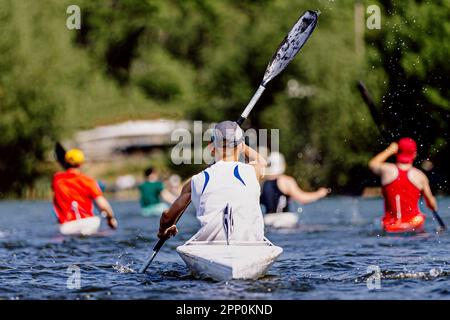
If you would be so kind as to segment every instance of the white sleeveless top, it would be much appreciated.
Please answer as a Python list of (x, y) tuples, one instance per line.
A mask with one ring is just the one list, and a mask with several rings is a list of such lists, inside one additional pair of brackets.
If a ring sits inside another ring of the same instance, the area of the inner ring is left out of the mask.
[(228, 162), (220, 161), (191, 178), (191, 198), (192, 202), (195, 207), (197, 216), (201, 224), (201, 228), (197, 234), (195, 239), (204, 241), (221, 240), (225, 240), (225, 234), (223, 226), (223, 211), (227, 205), (231, 208), (234, 222), (233, 230), (230, 239), (240, 241), (262, 241), (264, 237), (264, 224), (262, 214), (260, 207), (260, 186), (256, 176), (255, 169), (251, 165), (239, 162)]

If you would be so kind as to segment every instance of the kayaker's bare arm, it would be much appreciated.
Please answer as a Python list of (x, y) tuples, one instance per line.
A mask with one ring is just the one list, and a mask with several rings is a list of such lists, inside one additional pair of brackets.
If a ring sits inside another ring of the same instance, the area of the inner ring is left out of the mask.
[(422, 192), (425, 199), (427, 205), (431, 210), (436, 211), (438, 210), (437, 201), (435, 197), (433, 195), (430, 187), (428, 178), (422, 173), (423, 175), (424, 183)]
[(267, 164), (266, 160), (255, 150), (245, 144), (243, 144), (243, 153), (245, 157), (249, 159), (249, 164), (253, 166), (255, 169), (257, 176), (258, 180), (260, 180), (264, 177), (265, 171)]
[(160, 221), (160, 226), (158, 234), (158, 238), (168, 238), (175, 235), (178, 231), (175, 224), (178, 218), (185, 210), (191, 201), (191, 180), (189, 179), (185, 184), (182, 189), (181, 193), (168, 210), (165, 210), (162, 215)]
[(110, 204), (107, 199), (103, 196), (97, 196), (99, 197), (95, 198), (95, 202), (99, 209), (106, 214), (106, 216), (107, 222), (110, 228), (115, 229), (118, 227), (118, 223), (116, 219), (115, 218), (113, 210)]
[(394, 142), (393, 141), (388, 148), (378, 154), (373, 158), (369, 161), (369, 167), (372, 172), (377, 175), (381, 175), (382, 174), (383, 166), (386, 162), (388, 158), (394, 155), (398, 152), (398, 144)]
[(301, 189), (294, 178), (284, 175), (280, 177), (279, 176), (277, 184), (281, 192), (289, 196), (294, 200), (302, 204), (307, 204), (318, 200), (326, 196), (331, 191), (325, 188), (321, 188), (314, 192), (307, 192)]

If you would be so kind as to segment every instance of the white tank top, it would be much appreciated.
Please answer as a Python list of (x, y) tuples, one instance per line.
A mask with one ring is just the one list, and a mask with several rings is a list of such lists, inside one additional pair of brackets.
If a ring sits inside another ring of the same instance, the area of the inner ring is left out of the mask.
[(225, 240), (225, 235), (223, 224), (223, 211), (227, 205), (231, 208), (234, 222), (233, 232), (230, 239), (240, 241), (262, 241), (264, 237), (264, 224), (259, 200), (260, 198), (260, 186), (256, 176), (255, 169), (251, 165), (239, 162), (228, 162), (220, 161), (191, 178), (191, 200), (196, 209), (197, 217), (201, 224), (201, 228), (196, 236), (196, 240)]

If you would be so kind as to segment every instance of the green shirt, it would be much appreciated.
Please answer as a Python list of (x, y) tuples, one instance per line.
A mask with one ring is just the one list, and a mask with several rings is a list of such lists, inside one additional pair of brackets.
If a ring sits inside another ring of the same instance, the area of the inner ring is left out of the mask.
[(160, 199), (160, 194), (164, 187), (163, 183), (160, 181), (156, 181), (152, 182), (148, 181), (146, 181), (140, 185), (139, 188), (141, 194), (140, 203), (142, 207), (148, 207), (146, 206), (157, 204), (161, 202)]

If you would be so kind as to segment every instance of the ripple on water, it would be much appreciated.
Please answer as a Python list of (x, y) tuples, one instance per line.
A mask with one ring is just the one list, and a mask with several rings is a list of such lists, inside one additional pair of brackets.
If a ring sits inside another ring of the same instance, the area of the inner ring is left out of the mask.
[(428, 280), (435, 280), (438, 278), (446, 278), (450, 277), (450, 272), (441, 269), (433, 268), (426, 272), (420, 271), (412, 271), (408, 272), (387, 270), (382, 271), (378, 274), (375, 272), (369, 273), (357, 278), (355, 281), (358, 282), (363, 282), (370, 278), (372, 278), (375, 276), (379, 277), (380, 279), (393, 280), (411, 279)]
[(351, 269), (355, 268), (353, 267), (355, 263), (351, 261), (344, 261), (330, 260), (323, 263), (322, 262), (322, 266), (327, 267), (329, 267), (333, 269)]
[(296, 279), (288, 281), (284, 281), (279, 277), (265, 277), (251, 283), (244, 283), (245, 291), (253, 293), (272, 293), (284, 291), (287, 292), (301, 292), (299, 293), (308, 292), (314, 290), (314, 285), (304, 279), (302, 280)]
[[(156, 239), (157, 220), (139, 216), (139, 206), (132, 202), (113, 202), (122, 227), (114, 233), (103, 226), (105, 231), (93, 237), (64, 237), (59, 235), (51, 217), (51, 204), (47, 202), (37, 203), (20, 202), (20, 210), (12, 203), (0, 203), (1, 220), (0, 229), (0, 298), (11, 299), (239, 299), (378, 299), (399, 299), (420, 297), (424, 299), (445, 298), (449, 295), (449, 256), (450, 232), (435, 236), (433, 222), (426, 226), (430, 234), (408, 237), (376, 236), (380, 233), (371, 221), (380, 221), (377, 213), (382, 206), (382, 201), (358, 201), (356, 205), (369, 226), (352, 223), (347, 200), (343, 201), (339, 198), (330, 198), (304, 207), (301, 227), (290, 231), (269, 230), (268, 238), (285, 249), (281, 257), (271, 268), (267, 276), (255, 281), (241, 281), (219, 282), (196, 279), (175, 252), (175, 248), (194, 233), (197, 227), (194, 215), (186, 214), (180, 222), (180, 234), (169, 240), (145, 274), (137, 272), (150, 251)], [(377, 292), (362, 290), (363, 283), (373, 274), (366, 271), (370, 265), (380, 266), (381, 279), (388, 289)], [(81, 273), (81, 289), (75, 290), (67, 289), (68, 266), (79, 265)], [(331, 220), (336, 208), (340, 210), (340, 219)], [(450, 215), (450, 211), (441, 213), (445, 221)], [(439, 200), (445, 202), (450, 206), (450, 198)]]

